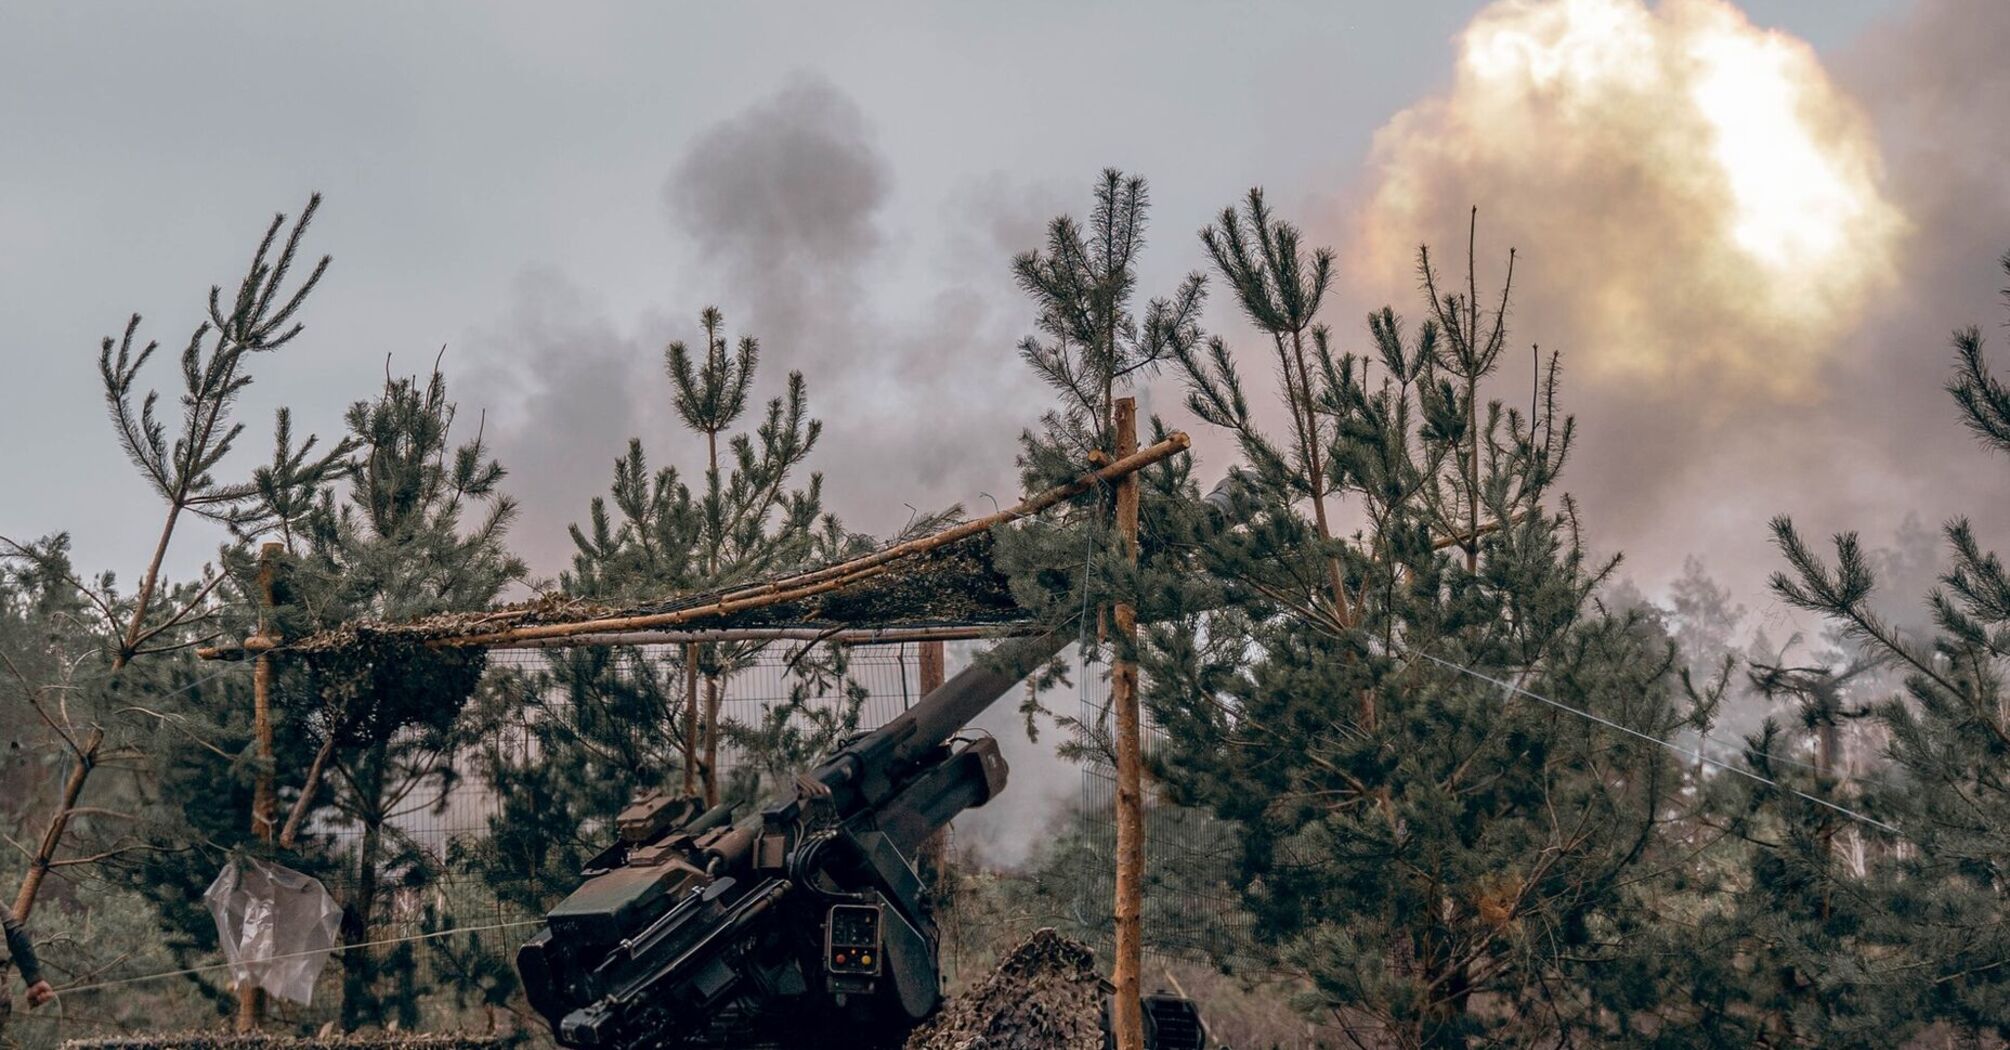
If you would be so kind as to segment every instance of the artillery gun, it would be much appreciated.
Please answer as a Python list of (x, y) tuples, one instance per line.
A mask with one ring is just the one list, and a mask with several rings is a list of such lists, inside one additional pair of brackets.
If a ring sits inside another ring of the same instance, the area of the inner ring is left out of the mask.
[(700, 812), (697, 801), (652, 792), (637, 799), (616, 819), (619, 840), (587, 865), (580, 887), (547, 914), (547, 926), (520, 949), (517, 962), (529, 1000), (565, 1046), (632, 1048), (771, 1045), (892, 1046), (939, 1004), (938, 938), (912, 860), (923, 841), (965, 809), (982, 804), (1003, 789), (1008, 769), (993, 739), (958, 737), (968, 722), (1071, 640), (1049, 632), (1004, 642), (887, 724), (842, 746), (759, 812), (735, 822), (729, 803)]
[[(894, 1046), (941, 1001), (937, 933), (913, 859), (922, 843), (963, 810), (984, 804), (1006, 786), (1007, 766), (992, 738), (959, 736), (972, 720), (1073, 639), (1057, 631), (1003, 642), (887, 724), (846, 742), (759, 812), (737, 820), (728, 803), (702, 811), (698, 801), (654, 792), (638, 798), (615, 821), (620, 839), (585, 866), (580, 887), (547, 914), (547, 926), (520, 949), (517, 961), (527, 996), (564, 1046), (579, 1048)], [(1146, 1001), (1152, 1031), (1200, 1030), (1190, 1002), (1160, 995)], [(1226, 518), (1237, 476), (1232, 472), (1205, 501)], [(1163, 1038), (1168, 1047), (1202, 1045), (1195, 1039)]]

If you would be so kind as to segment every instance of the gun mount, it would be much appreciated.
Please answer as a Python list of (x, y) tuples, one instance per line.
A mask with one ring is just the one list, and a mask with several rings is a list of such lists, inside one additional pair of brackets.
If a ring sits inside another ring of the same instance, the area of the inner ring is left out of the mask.
[(843, 745), (762, 810), (737, 821), (726, 803), (700, 813), (697, 801), (652, 792), (637, 799), (615, 821), (620, 840), (588, 864), (579, 888), (547, 914), (547, 926), (520, 949), (517, 965), (530, 1001), (565, 1046), (635, 1048), (762, 1045), (894, 1045), (940, 1001), (936, 932), (912, 860), (923, 841), (965, 809), (983, 804), (1003, 789), (1008, 769), (993, 740), (956, 737), (970, 721), (1071, 639), (1050, 633), (1004, 642), (893, 720)]

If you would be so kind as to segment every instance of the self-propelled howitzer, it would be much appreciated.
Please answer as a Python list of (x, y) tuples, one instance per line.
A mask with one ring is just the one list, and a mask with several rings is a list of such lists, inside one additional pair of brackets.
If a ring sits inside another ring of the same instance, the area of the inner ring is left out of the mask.
[(639, 1047), (801, 1045), (872, 1047), (893, 1044), (939, 1003), (937, 935), (913, 861), (922, 842), (964, 810), (984, 803), (1005, 787), (1006, 765), (993, 739), (958, 737), (970, 721), (1071, 640), (1055, 632), (1005, 641), (890, 722), (843, 745), (758, 813), (737, 821), (726, 804), (701, 812), (698, 802), (657, 793), (640, 796), (616, 821), (620, 840), (588, 864), (578, 889), (548, 913), (546, 926), (518, 952), (518, 968), (530, 1000), (567, 1047)]

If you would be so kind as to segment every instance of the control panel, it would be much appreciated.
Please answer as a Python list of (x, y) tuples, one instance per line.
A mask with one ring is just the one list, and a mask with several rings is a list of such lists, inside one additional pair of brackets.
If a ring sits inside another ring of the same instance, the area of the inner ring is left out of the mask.
[(827, 971), (835, 976), (870, 977), (880, 975), (882, 967), (882, 908), (876, 904), (839, 904), (831, 907), (827, 918), (825, 959)]

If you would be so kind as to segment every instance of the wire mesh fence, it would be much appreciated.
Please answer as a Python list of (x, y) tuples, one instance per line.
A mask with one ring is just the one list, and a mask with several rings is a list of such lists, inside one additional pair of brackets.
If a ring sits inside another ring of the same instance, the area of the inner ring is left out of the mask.
[[(419, 744), (416, 731), (407, 731), (391, 744), (390, 799), (380, 836), (442, 870), (441, 884), (465, 883), (469, 876), (451, 869), (457, 850), (490, 836), (506, 816), (496, 785), (497, 768), (528, 768), (540, 762), (542, 742), (559, 732), (590, 726), (597, 740), (626, 750), (628, 761), (646, 762), (653, 756), (681, 775), (687, 646), (675, 643), (565, 649), (492, 651), (463, 736), (440, 754), (437, 740), (413, 749), (424, 757), (405, 767), (395, 759), (401, 744)], [(786, 710), (806, 739), (823, 739), (808, 729), (823, 725), (831, 736), (878, 727), (912, 705), (921, 696), (919, 642), (847, 647), (835, 658), (797, 644), (776, 643), (707, 659), (699, 704), (706, 705), (715, 667), (721, 740), (715, 764), (721, 783), (754, 786), (746, 735)], [(339, 855), (358, 857), (372, 829), (352, 814), (327, 820), (312, 830), (329, 839)], [(353, 872), (334, 877), (347, 885), (360, 877)]]
[[(1250, 917), (1241, 905), (1232, 880), (1234, 843), (1230, 828), (1207, 813), (1160, 800), (1148, 780), (1145, 786), (1144, 838), (1145, 881), (1141, 924), (1146, 952), (1166, 957), (1248, 965), (1253, 958)], [(1078, 865), (1076, 914), (1088, 920), (1099, 949), (1110, 950), (1114, 941), (1116, 772), (1105, 748), (1091, 748), (1083, 761), (1079, 826), (1086, 861)], [(1107, 677), (1092, 666), (1081, 668), (1080, 720), (1099, 736), (1111, 722)], [(1147, 761), (1165, 741), (1164, 731), (1144, 712), (1141, 741)]]

